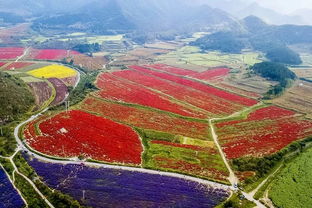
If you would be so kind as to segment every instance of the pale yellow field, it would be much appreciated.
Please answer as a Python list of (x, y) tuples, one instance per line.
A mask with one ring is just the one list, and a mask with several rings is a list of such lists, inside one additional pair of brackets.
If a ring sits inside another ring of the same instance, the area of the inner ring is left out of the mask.
[(33, 70), (28, 72), (29, 75), (40, 78), (63, 78), (72, 77), (77, 75), (77, 72), (74, 70), (70, 68), (64, 66), (56, 65), (52, 65), (48, 66)]

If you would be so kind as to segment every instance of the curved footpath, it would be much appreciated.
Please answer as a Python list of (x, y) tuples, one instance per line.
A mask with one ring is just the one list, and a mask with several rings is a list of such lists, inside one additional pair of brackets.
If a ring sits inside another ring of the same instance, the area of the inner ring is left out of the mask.
[[(75, 159), (71, 159), (63, 160), (67, 158), (60, 158), (60, 160), (45, 157), (37, 153), (25, 144), (24, 143), (19, 136), (19, 134), (21, 127), (30, 122), (36, 119), (46, 112), (50, 108), (47, 108), (37, 114), (32, 116), (27, 120), (19, 124), (14, 130), (14, 136), (18, 145), (17, 152), (20, 150), (25, 150), (29, 154), (39, 160), (47, 162), (61, 164), (65, 165), (72, 164), (81, 165), (81, 164), (93, 167), (112, 169), (121, 170), (151, 174), (172, 177), (178, 178), (182, 179), (196, 182), (202, 184), (213, 187), (213, 188), (224, 189), (230, 191), (237, 191), (237, 184), (238, 180), (227, 161), (220, 145), (212, 123), (215, 120), (221, 119), (222, 118), (214, 119), (210, 119), (209, 122), (213, 134), (214, 140), (225, 163), (230, 173), (229, 179), (232, 185), (232, 186), (225, 185), (217, 182), (207, 180), (185, 175), (176, 173), (148, 169), (114, 165), (97, 163), (93, 162), (86, 162), (78, 161)], [(254, 199), (252, 195), (244, 192), (241, 193), (245, 196), (245, 198), (253, 202), (260, 208), (265, 208), (265, 206), (257, 200)], [(80, 73), (78, 70), (78, 80), (75, 86), (79, 83), (80, 79)], [(240, 114), (242, 112), (238, 112), (228, 117), (232, 117)], [(40, 196), (42, 197), (46, 200), (44, 196)], [(50, 203), (47, 204), (52, 207)], [(38, 188), (34, 187), (36, 190)]]
[(155, 170), (140, 168), (123, 166), (106, 164), (92, 162), (78, 161), (74, 158), (72, 159), (64, 160), (62, 160), (67, 158), (60, 158), (60, 160), (45, 157), (41, 155), (36, 153), (36, 151), (31, 149), (26, 145), (24, 143), (19, 137), (20, 128), (26, 124), (36, 119), (41, 116), (44, 112), (48, 110), (48, 108), (43, 111), (37, 114), (32, 116), (27, 120), (21, 123), (15, 128), (14, 132), (14, 136), (18, 144), (18, 149), (21, 150), (28, 150), (27, 152), (32, 156), (39, 160), (47, 162), (61, 164), (66, 165), (71, 164), (82, 165), (80, 164), (101, 168), (106, 168), (110, 169), (123, 170), (135, 172), (139, 172), (159, 175), (172, 177), (179, 178), (187, 180), (192, 181), (222, 189), (231, 190), (236, 190), (231, 186), (230, 186), (215, 182), (194, 177), (176, 173)]

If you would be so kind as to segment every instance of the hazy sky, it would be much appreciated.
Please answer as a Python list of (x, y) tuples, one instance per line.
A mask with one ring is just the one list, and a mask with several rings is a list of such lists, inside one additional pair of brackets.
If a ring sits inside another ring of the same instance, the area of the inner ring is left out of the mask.
[[(269, 7), (279, 11), (283, 13), (291, 13), (297, 9), (308, 8), (312, 9), (312, 0), (254, 0), (255, 1), (262, 5), (266, 7)], [(253, 0), (248, 0), (248, 1), (252, 1)]]

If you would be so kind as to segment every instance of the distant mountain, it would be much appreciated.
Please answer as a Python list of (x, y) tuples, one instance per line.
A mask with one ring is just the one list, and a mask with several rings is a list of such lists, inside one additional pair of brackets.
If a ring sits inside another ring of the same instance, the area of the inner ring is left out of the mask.
[(270, 27), (270, 25), (269, 25), (261, 19), (259, 17), (251, 15), (252, 16), (245, 17), (242, 21), (242, 23), (245, 27), (248, 32), (253, 33), (260, 33), (264, 31), (267, 31)]
[(271, 9), (265, 8), (256, 3), (253, 3), (237, 12), (235, 15), (236, 16), (240, 18), (244, 18), (248, 16), (253, 15), (259, 17), (265, 21), (271, 24), (279, 25), (288, 24), (303, 24), (303, 22), (300, 16), (294, 16), (284, 15), (277, 12)]
[(271, 25), (267, 24), (259, 18), (255, 16), (248, 16), (241, 21), (247, 31), (249, 31), (253, 39), (264, 41), (268, 41), (285, 44), (287, 45), (305, 43), (312, 43), (312, 26), (300, 25)]
[(208, 0), (193, 0), (201, 4), (206, 4), (214, 8), (218, 8), (223, 10), (240, 19), (242, 19), (248, 16), (252, 15), (257, 16), (264, 20), (264, 21), (268, 23), (277, 25), (288, 24), (294, 24), (301, 25), (305, 23), (301, 17), (301, 16), (297, 14), (287, 15), (282, 14), (275, 11), (274, 10), (263, 7), (257, 3), (255, 2), (250, 1), (234, 0), (214, 0), (216, 1)]
[(193, 31), (198, 31), (210, 29), (240, 29), (240, 24), (237, 20), (227, 13), (219, 9), (214, 9), (207, 6), (190, 5), (190, 2), (186, 0), (97, 0), (92, 2), (70, 12), (54, 14), (42, 17), (36, 20), (33, 28), (37, 30), (44, 29), (48, 29), (69, 28), (79, 30), (84, 30), (99, 33), (103, 33), (111, 31), (119, 32), (131, 30), (156, 31), (173, 30), (184, 31), (182, 30)]
[(47, 0), (18, 0), (18, 2), (15, 0), (0, 0), (0, 11), (5, 12), (13, 13), (18, 15), (27, 16), (41, 15), (50, 14), (61, 12), (71, 11), (74, 9), (80, 8), (83, 6), (87, 3), (92, 1), (93, 0), (88, 1), (84, 0), (55, 0), (51, 1)]

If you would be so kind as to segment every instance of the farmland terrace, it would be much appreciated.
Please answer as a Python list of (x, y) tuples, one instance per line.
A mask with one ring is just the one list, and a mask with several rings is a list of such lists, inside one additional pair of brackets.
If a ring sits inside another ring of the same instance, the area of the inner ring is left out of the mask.
[[(262, 102), (258, 93), (227, 86), (226, 82), (232, 70), (224, 66), (197, 71), (164, 64), (132, 65), (124, 70), (102, 71), (89, 82), (86, 74), (80, 70), (67, 67), (55, 61), (77, 55), (76, 52), (68, 51), (11, 48), (2, 51), (3, 62), (1, 69), (12, 74), (17, 74), (28, 84), (35, 96), (36, 105), (31, 114), (35, 114), (15, 128), (14, 134), (18, 147), (11, 156), (1, 156), (2, 160), (13, 167), (13, 173), (6, 166), (2, 168), (13, 184), (17, 184), (14, 188), (22, 197), (15, 200), (21, 205), (28, 203), (29, 198), (21, 188), (21, 181), (29, 185), (43, 207), (57, 207), (50, 195), (46, 196), (43, 187), (38, 185), (35, 177), (21, 168), (33, 169), (44, 185), (67, 194), (69, 203), (76, 203), (86, 206), (101, 207), (103, 203), (110, 207), (112, 204), (155, 207), (164, 205), (185, 206), (196, 203), (200, 206), (213, 207), (226, 200), (241, 194), (247, 199), (245, 203), (265, 207), (256, 196), (266, 184), (272, 169), (278, 164), (274, 163), (264, 172), (258, 169), (263, 167), (250, 167), (244, 164), (260, 163), (267, 158), (279, 159), (297, 149), (298, 142), (306, 142), (306, 138), (312, 135), (312, 122), (299, 112)], [(124, 199), (119, 187), (125, 187), (132, 194), (128, 201)], [(67, 103), (78, 90), (79, 99), (70, 108)], [(155, 186), (163, 192), (157, 192), (149, 188)], [(116, 194), (118, 200), (113, 200), (111, 194)], [(94, 198), (110, 199), (103, 201), (98, 201)], [(177, 192), (174, 197), (169, 194), (173, 191)], [(160, 205), (161, 198), (167, 198)], [(139, 180), (146, 177), (145, 183)]]

